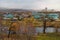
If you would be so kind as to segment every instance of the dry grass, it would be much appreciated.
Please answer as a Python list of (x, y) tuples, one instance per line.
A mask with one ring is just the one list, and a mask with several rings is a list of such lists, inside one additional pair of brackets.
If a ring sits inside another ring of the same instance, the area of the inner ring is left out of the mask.
[(12, 35), (11, 37), (11, 34), (9, 39), (6, 34), (4, 37), (4, 35), (0, 35), (0, 40), (60, 40), (60, 34), (57, 34), (54, 33), (50, 34), (41, 34), (36, 36), (32, 36), (22, 35)]

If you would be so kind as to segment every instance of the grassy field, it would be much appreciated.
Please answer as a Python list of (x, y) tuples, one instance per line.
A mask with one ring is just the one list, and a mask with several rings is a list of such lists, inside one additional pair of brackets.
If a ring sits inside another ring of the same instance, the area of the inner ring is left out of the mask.
[(42, 34), (35, 36), (31, 37), (27, 36), (29, 37), (22, 35), (24, 36), (21, 36), (19, 35), (8, 38), (6, 37), (8, 36), (0, 37), (0, 40), (60, 40), (60, 34), (54, 34), (56, 33), (52, 34)]
[(60, 40), (60, 35), (58, 34), (43, 34), (38, 36), (37, 35), (36, 40)]

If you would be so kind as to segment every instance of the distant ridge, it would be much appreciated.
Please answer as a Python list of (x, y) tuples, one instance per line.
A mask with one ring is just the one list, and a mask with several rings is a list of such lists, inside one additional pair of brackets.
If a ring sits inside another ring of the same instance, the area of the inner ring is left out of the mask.
[(36, 10), (26, 9), (12, 9), (4, 8), (0, 8), (0, 12), (24, 12), (31, 11), (32, 12)]

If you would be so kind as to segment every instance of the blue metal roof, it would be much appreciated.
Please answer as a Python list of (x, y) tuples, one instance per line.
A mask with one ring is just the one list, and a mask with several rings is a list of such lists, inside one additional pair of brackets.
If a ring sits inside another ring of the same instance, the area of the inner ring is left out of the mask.
[(59, 15), (57, 14), (48, 14), (48, 17), (55, 19), (58, 19)]
[(14, 17), (13, 14), (4, 14), (4, 17), (9, 18), (13, 18)]

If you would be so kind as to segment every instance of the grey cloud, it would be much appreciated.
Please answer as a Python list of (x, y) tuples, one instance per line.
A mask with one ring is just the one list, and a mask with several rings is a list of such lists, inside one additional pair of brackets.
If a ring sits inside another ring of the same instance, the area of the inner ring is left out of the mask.
[(2, 0), (0, 2), (0, 7), (11, 8), (17, 8), (30, 9), (41, 9), (42, 7), (42, 9), (46, 7), (54, 9), (60, 9), (60, 0), (6, 0), (2, 1)]

